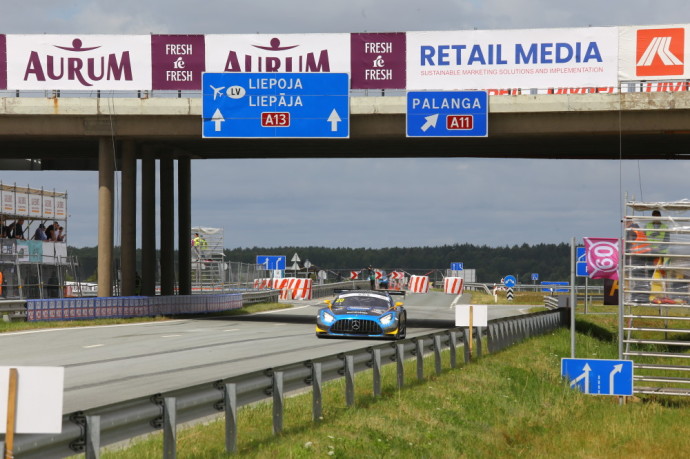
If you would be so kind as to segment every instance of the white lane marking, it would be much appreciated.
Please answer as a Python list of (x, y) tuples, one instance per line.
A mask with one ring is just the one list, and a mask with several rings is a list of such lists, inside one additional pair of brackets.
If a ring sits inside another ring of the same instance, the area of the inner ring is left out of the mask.
[(91, 345), (83, 346), (84, 349), (87, 349), (101, 347), (105, 345), (103, 344), (94, 344), (96, 345)]
[(222, 331), (229, 332), (239, 331), (241, 329), (227, 329)]
[(7, 336), (12, 336), (25, 334), (29, 334), (62, 331), (69, 330), (92, 329), (96, 328), (101, 329), (106, 328), (135, 326), (166, 325), (185, 322), (187, 321), (180, 318), (180, 320), (145, 322), (129, 324), (98, 325), (94, 326), (82, 326), (58, 328), (49, 328), (37, 330), (31, 330), (0, 333), (0, 338)]
[(456, 308), (455, 307), (462, 297), (462, 294), (459, 295), (457, 295), (455, 299), (453, 301), (450, 306), (450, 309)]
[(266, 311), (255, 313), (254, 315), (268, 314), (275, 313), (284, 313), (284, 312), (296, 310), (306, 308), (312, 306), (310, 305), (306, 305), (299, 307), (295, 307), (287, 309), (281, 309)]
[(161, 335), (162, 338), (167, 338), (176, 337), (183, 336), (179, 334), (174, 334), (172, 335)]

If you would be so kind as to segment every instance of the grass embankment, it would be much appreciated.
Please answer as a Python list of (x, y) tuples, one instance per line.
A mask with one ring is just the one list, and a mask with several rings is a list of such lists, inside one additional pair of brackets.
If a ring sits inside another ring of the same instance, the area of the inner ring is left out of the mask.
[[(371, 371), (356, 375), (355, 407), (346, 407), (344, 379), (324, 385), (323, 420), (315, 425), (311, 419), (311, 393), (286, 399), (282, 435), (272, 435), (272, 408), (269, 402), (240, 409), (238, 415), (238, 456), (252, 458), (304, 458), (315, 457), (372, 458), (395, 457), (413, 458), (502, 457), (590, 457), (685, 458), (690, 450), (690, 399), (631, 398), (629, 403), (620, 406), (617, 397), (585, 395), (570, 389), (560, 377), (560, 359), (570, 356), (570, 333), (565, 328), (548, 335), (532, 339), (454, 370), (449, 369), (449, 356), (445, 353), (442, 375), (435, 375), (433, 356), (425, 360), (425, 380), (416, 379), (416, 362), (412, 360), (405, 363), (405, 386), (401, 391), (396, 388), (395, 364), (383, 368), (383, 395), (379, 398), (373, 398)], [(585, 332), (577, 335), (577, 356), (595, 358), (617, 358), (615, 322), (611, 316), (579, 316), (578, 327)], [(224, 448), (224, 421), (220, 421), (178, 431), (177, 456), (181, 458), (204, 458), (227, 457)], [(155, 435), (127, 450), (106, 452), (103, 458), (156, 458), (162, 456), (162, 435)]]

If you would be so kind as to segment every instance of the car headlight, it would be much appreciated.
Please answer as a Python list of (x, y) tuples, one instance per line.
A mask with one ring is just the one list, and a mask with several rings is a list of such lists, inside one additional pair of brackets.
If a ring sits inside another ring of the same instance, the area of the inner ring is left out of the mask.
[(327, 324), (333, 323), (335, 321), (335, 317), (331, 314), (328, 312), (323, 312), (323, 322)]
[(394, 316), (392, 313), (390, 313), (381, 317), (380, 320), (381, 324), (385, 326), (390, 324), (393, 320)]

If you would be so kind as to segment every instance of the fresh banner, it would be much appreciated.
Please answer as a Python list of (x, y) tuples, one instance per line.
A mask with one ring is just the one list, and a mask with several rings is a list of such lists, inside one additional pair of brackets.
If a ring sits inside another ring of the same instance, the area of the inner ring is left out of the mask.
[(669, 80), (690, 78), (690, 70), (686, 63), (690, 62), (690, 29), (688, 25), (666, 25), (664, 26), (625, 27), (619, 27), (619, 77), (621, 81), (632, 80), (658, 80), (665, 79)]
[(615, 280), (619, 279), (618, 273), (619, 249), (619, 240), (615, 238), (592, 238), (584, 237), (584, 242), (586, 254), (587, 266), (587, 271), (591, 279), (611, 279)]
[(269, 72), (279, 72), (308, 73), (313, 72), (350, 73), (350, 34), (267, 34), (205, 35), (206, 57), (205, 71), (213, 73), (232, 72), (254, 73)]
[(543, 88), (603, 86), (617, 86), (618, 44), (618, 29), (614, 27), (573, 29), (479, 30), (469, 31), (407, 32), (407, 86), (409, 90), (447, 90), (509, 88)]
[(7, 35), (7, 88), (21, 90), (50, 90), (54, 89), (73, 90), (129, 90), (150, 89), (152, 84), (151, 69), (151, 37), (147, 35), (40, 35)]

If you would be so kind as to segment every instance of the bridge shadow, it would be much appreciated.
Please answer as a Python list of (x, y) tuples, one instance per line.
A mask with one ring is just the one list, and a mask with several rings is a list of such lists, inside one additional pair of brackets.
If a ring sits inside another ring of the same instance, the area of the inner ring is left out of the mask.
[[(240, 322), (273, 323), (307, 324), (315, 325), (316, 321), (314, 316), (274, 313), (269, 314), (255, 314), (239, 315), (219, 317), (208, 317), (203, 320), (235, 321)], [(408, 316), (407, 323), (407, 327), (436, 329), (437, 328), (445, 329), (455, 328), (455, 324), (454, 320), (414, 318)]]

